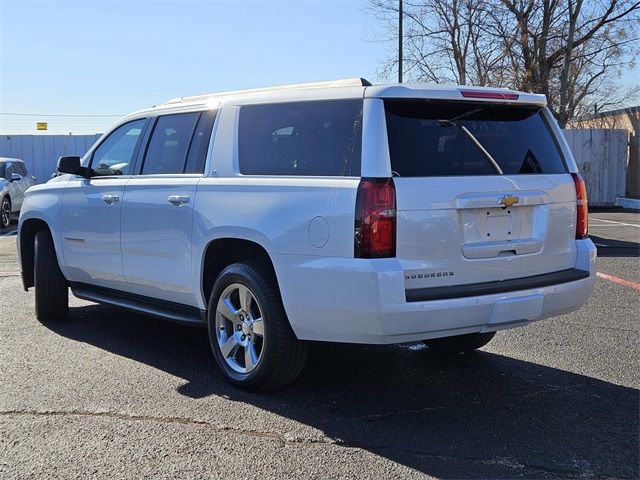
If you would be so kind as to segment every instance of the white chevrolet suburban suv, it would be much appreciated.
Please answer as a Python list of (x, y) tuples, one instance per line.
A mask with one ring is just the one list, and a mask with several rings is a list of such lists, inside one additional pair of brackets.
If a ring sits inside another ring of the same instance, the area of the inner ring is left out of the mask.
[(68, 312), (68, 288), (79, 298), (110, 304), (170, 320), (207, 326), (214, 357), (225, 377), (235, 384), (255, 390), (275, 389), (293, 381), (304, 367), (309, 340), (381, 344), (422, 341), (434, 349), (458, 352), (481, 348), (501, 329), (512, 328), (577, 309), (586, 302), (594, 286), (596, 249), (587, 236), (587, 202), (585, 188), (565, 139), (540, 95), (500, 89), (396, 84), (376, 85), (357, 79), (179, 98), (124, 118), (82, 157), (61, 157), (58, 177), (28, 190), (20, 215), (18, 244), (24, 289), (35, 286), (36, 317), (43, 320), (64, 318)]

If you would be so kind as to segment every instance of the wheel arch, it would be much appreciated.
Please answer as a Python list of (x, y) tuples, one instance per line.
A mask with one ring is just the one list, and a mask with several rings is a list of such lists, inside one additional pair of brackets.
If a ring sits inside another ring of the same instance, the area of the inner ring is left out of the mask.
[(211, 240), (207, 243), (202, 256), (202, 263), (200, 275), (200, 290), (206, 305), (214, 285), (215, 281), (222, 270), (227, 266), (233, 263), (251, 261), (258, 261), (264, 264), (273, 273), (273, 277), (277, 279), (273, 262), (266, 248), (260, 243), (254, 240), (250, 240), (236, 237), (222, 237)]
[(18, 250), (21, 267), (21, 273), (23, 285), (25, 291), (34, 286), (34, 268), (35, 246), (35, 236), (38, 231), (48, 230), (51, 235), (52, 231), (47, 222), (39, 218), (30, 218), (25, 220), (21, 221), (19, 229), (18, 242)]

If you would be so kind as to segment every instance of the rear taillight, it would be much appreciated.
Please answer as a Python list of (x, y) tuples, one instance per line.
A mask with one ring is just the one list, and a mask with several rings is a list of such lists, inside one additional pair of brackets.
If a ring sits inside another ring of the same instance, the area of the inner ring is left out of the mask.
[(583, 179), (579, 173), (571, 173), (575, 185), (577, 204), (576, 239), (583, 239), (588, 237), (588, 207), (586, 185)]
[(390, 178), (363, 178), (358, 187), (356, 203), (354, 249), (356, 258), (373, 258), (394, 257), (396, 252), (396, 202), (394, 181)]

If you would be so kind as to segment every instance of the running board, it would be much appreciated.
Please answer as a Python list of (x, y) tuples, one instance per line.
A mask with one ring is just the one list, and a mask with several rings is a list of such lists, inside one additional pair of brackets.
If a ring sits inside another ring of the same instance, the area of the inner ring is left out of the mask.
[(116, 290), (75, 282), (71, 282), (70, 287), (74, 296), (85, 300), (112, 305), (136, 312), (179, 323), (195, 326), (206, 326), (206, 311), (190, 306)]

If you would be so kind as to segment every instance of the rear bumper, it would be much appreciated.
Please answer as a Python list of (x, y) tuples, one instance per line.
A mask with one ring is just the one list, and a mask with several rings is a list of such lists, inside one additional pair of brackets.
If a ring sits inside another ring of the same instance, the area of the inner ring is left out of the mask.
[(507, 280), (479, 283), (454, 286), (416, 289), (410, 289), (406, 290), (406, 297), (408, 302), (414, 302), (461, 298), (481, 296), (502, 293), (507, 293), (544, 287), (568, 283), (584, 279), (590, 277), (590, 272), (574, 268), (545, 274)]
[[(550, 275), (528, 277), (534, 281), (528, 286), (513, 280), (515, 288), (488, 294), (479, 292), (453, 298), (408, 301), (403, 272), (397, 259), (379, 259), (375, 260), (284, 255), (274, 255), (273, 259), (286, 311), (294, 331), (299, 339), (340, 342), (382, 344), (399, 343), (468, 333), (493, 331), (525, 325), (531, 322), (573, 311), (588, 301), (595, 283), (596, 248), (589, 239), (576, 241), (577, 255), (574, 269)], [(499, 283), (506, 286), (508, 281)]]

